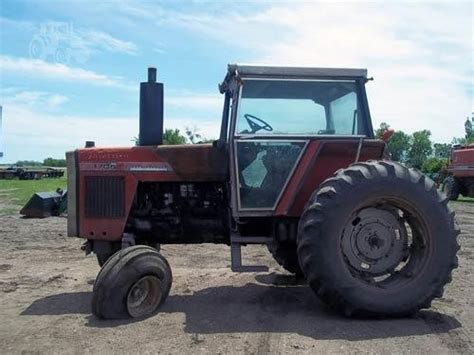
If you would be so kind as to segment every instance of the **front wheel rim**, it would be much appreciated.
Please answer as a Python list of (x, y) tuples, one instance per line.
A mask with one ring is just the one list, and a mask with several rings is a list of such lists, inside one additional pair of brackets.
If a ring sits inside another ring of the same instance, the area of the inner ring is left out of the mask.
[(162, 283), (158, 277), (153, 275), (148, 275), (141, 278), (132, 285), (127, 295), (127, 310), (130, 316), (134, 318), (145, 316), (154, 312), (159, 305), (162, 297)]

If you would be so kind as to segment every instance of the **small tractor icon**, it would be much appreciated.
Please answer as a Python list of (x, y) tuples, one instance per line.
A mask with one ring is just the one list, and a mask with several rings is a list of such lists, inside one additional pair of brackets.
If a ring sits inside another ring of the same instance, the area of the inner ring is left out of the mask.
[(43, 60), (51, 60), (57, 63), (64, 64), (68, 63), (72, 60), (78, 63), (84, 63), (90, 58), (90, 51), (85, 44), (82, 38), (74, 32), (72, 23), (58, 22), (48, 22), (40, 25), (39, 31), (33, 37), (29, 46), (29, 53), (31, 58)]

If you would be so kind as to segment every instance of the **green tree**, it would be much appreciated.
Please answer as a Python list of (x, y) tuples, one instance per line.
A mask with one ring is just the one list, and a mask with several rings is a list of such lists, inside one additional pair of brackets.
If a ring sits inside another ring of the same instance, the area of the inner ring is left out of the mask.
[(380, 138), (385, 130), (391, 127), (390, 126), (388, 123), (384, 122), (382, 122), (381, 124), (380, 122), (379, 128), (376, 129), (375, 133), (375, 137)]
[[(187, 143), (186, 138), (186, 137), (181, 134), (179, 129), (166, 129), (163, 133), (163, 144), (166, 145), (176, 145), (185, 144)], [(135, 136), (131, 138), (131, 140), (137, 147), (139, 144), (139, 137)]]
[(191, 144), (200, 144), (213, 142), (215, 140), (206, 137), (199, 133), (199, 132), (198, 128), (194, 126), (193, 128), (187, 127), (185, 129), (185, 133), (188, 140)]
[(438, 173), (442, 170), (447, 168), (447, 159), (443, 158), (433, 157), (429, 157), (431, 158), (426, 159), (422, 166), (421, 170), (426, 174), (430, 174), (430, 175)]
[(38, 161), (28, 160), (19, 160), (21, 161), (17, 161), (14, 165), (21, 167), (30, 166), (38, 166), (42, 165), (42, 163)]
[(434, 143), (433, 147), (434, 149), (434, 156), (438, 158), (446, 158), (446, 159), (450, 156), (451, 148), (452, 150), (452, 145), (447, 143)]
[[(402, 131), (395, 131), (391, 138), (387, 143), (387, 149), (391, 156), (391, 160), (403, 162), (406, 160), (407, 152), (409, 151), (411, 142), (409, 135)], [(390, 128), (390, 125), (384, 122), (382, 122), (378, 128), (375, 133), (376, 137), (381, 137), (384, 130)]]
[(466, 138), (459, 138), (453, 137), (452, 142), (451, 140), (451, 144), (452, 146), (457, 145), (463, 145), (467, 143), (467, 142)]
[(163, 144), (168, 145), (173, 145), (186, 144), (186, 137), (181, 134), (179, 129), (166, 129), (164, 133), (163, 134)]
[(404, 162), (407, 160), (407, 156), (411, 146), (411, 139), (409, 135), (402, 131), (396, 131), (388, 142), (387, 145), (388, 150), (391, 155), (392, 159), (396, 161)]
[(202, 137), (200, 133), (198, 131), (197, 127), (191, 127), (193, 128), (187, 127), (185, 127), (185, 134), (187, 138), (191, 144), (195, 144), (200, 142)]
[(49, 157), (43, 160), (43, 164), (44, 166), (57, 167), (66, 167), (66, 160), (64, 159), (56, 159)]
[(424, 130), (420, 131), (414, 132), (412, 136), (410, 149), (408, 150), (407, 157), (407, 163), (412, 166), (416, 168), (420, 169), (425, 161), (432, 153), (432, 144), (430, 139), (431, 133), (429, 130)]

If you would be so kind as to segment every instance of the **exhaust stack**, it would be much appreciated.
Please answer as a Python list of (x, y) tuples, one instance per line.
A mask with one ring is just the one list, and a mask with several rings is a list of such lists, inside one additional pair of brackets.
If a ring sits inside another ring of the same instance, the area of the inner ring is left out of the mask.
[(161, 145), (163, 138), (163, 83), (156, 83), (157, 73), (156, 68), (150, 67), (148, 70), (148, 81), (140, 83), (140, 102), (139, 125), (139, 146)]

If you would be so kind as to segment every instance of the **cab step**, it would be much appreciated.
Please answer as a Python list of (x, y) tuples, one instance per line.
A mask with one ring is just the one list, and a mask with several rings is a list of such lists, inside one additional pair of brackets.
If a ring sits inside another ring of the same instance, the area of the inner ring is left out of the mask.
[(241, 249), (242, 245), (253, 244), (265, 244), (268, 242), (272, 241), (272, 238), (254, 236), (256, 237), (242, 237), (237, 234), (231, 234), (231, 270), (234, 272), (266, 272), (270, 269), (264, 265), (242, 265), (242, 256)]

